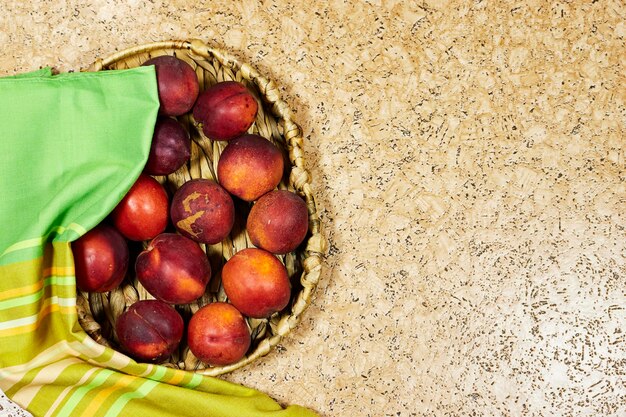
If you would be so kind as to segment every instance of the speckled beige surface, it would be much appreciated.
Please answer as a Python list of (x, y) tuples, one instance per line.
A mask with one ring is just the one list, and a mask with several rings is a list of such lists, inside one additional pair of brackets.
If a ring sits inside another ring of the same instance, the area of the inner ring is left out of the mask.
[(41, 5), (4, 0), (0, 17), (0, 75), (52, 65), (61, 70), (78, 69), (96, 58), (133, 45), (167, 39), (196, 37), (232, 52), (278, 82), (305, 132), (307, 155), (330, 245), (326, 268), (313, 303), (300, 326), (272, 353), (259, 363), (229, 375), (227, 379), (263, 390), (282, 402), (309, 406), (324, 416), (626, 416), (626, 146), (625, 67), (626, 5), (616, 0), (551, 2), (425, 1), (335, 1), (314, 7), (312, 2), (150, 1), (51, 1)]

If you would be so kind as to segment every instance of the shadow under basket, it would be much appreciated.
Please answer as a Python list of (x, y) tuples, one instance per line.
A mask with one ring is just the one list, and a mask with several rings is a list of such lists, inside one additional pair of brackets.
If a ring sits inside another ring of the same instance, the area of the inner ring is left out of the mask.
[[(269, 353), (299, 322), (310, 301), (319, 279), (326, 246), (310, 182), (310, 176), (304, 165), (302, 129), (293, 121), (290, 109), (280, 98), (277, 86), (249, 65), (241, 62), (224, 52), (210, 47), (198, 40), (186, 41), (167, 41), (143, 45), (119, 52), (107, 58), (96, 61), (84, 71), (96, 71), (137, 67), (149, 59), (161, 55), (173, 55), (191, 65), (196, 71), (201, 91), (218, 82), (234, 80), (243, 83), (256, 98), (259, 104), (257, 117), (249, 132), (260, 135), (275, 144), (283, 153), (285, 161), (284, 176), (278, 188), (295, 192), (306, 201), (309, 217), (309, 231), (304, 241), (296, 251), (278, 257), (287, 269), (292, 287), (291, 300), (286, 308), (267, 319), (247, 319), (252, 333), (252, 344), (246, 356), (238, 362), (227, 366), (213, 367), (200, 362), (188, 348), (185, 333), (178, 350), (161, 365), (214, 376), (233, 371)], [(114, 331), (116, 319), (137, 300), (153, 299), (135, 278), (132, 263), (134, 256), (146, 246), (148, 242), (138, 242), (136, 246), (131, 245), (131, 263), (127, 277), (119, 288), (107, 293), (93, 293), (77, 292), (77, 308), (80, 326), (98, 343), (121, 351)], [(221, 284), (220, 274), (223, 264), (238, 251), (253, 246), (245, 230), (246, 216), (252, 204), (233, 198), (236, 210), (236, 219), (231, 234), (222, 242), (212, 245), (201, 245), (211, 264), (213, 275), (204, 295), (192, 304), (175, 306), (187, 323), (194, 312), (208, 303), (227, 300)], [(170, 196), (185, 182), (197, 178), (216, 179), (217, 161), (227, 142), (213, 141), (204, 136), (189, 113), (177, 118), (189, 132), (192, 142), (191, 157), (188, 163), (173, 174), (155, 178), (165, 186)]]

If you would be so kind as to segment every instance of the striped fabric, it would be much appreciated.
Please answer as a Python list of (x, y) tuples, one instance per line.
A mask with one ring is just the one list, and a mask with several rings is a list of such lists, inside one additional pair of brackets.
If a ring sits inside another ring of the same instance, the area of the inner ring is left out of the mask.
[(0, 156), (0, 222), (2, 229), (0, 236), (0, 388), (9, 398), (36, 416), (108, 417), (121, 416), (211, 416), (215, 417), (314, 416), (313, 412), (297, 406), (283, 407), (263, 393), (218, 379), (156, 365), (137, 363), (125, 355), (95, 343), (79, 326), (76, 313), (74, 266), (70, 243), (100, 222), (125, 194), (139, 174), (147, 156), (158, 104), (153, 67), (141, 67), (131, 70), (52, 76), (48, 68), (23, 76), (0, 79), (0, 124), (3, 134)]

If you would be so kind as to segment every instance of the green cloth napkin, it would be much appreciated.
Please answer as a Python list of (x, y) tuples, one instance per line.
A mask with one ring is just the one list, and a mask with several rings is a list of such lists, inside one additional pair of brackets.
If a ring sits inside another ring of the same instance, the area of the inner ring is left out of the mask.
[(121, 199), (139, 175), (148, 156), (153, 129), (159, 106), (154, 66), (124, 70), (52, 75), (49, 68), (18, 76), (0, 78), (0, 222), (2, 229), (0, 236), (0, 387), (11, 399), (36, 416), (79, 416), (102, 417), (124, 416), (303, 417), (317, 415), (299, 406), (283, 407), (263, 393), (219, 379), (157, 365), (137, 363), (125, 355), (95, 343), (77, 323), (74, 266), (70, 243), (103, 220)]

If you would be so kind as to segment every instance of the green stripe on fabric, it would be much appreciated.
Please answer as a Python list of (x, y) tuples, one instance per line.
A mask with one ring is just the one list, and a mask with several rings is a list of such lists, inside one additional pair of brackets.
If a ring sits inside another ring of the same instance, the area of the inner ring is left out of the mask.
[(183, 385), (185, 388), (194, 389), (199, 386), (202, 382), (203, 378), (200, 374), (194, 373), (191, 379), (187, 384)]
[(122, 411), (125, 406), (133, 399), (143, 398), (151, 392), (159, 383), (151, 380), (144, 380), (142, 384), (138, 388), (133, 391), (127, 392), (121, 395), (110, 407), (108, 411), (103, 417), (115, 417), (119, 415)]
[[(0, 331), (4, 331), (17, 328), (28, 325), (33, 325), (42, 320), (47, 313), (51, 315), (57, 312), (56, 309), (68, 307), (71, 308), (76, 306), (76, 298), (60, 298), (56, 296), (52, 296), (45, 299), (42, 303), (32, 304), (27, 305), (31, 308), (26, 313), (35, 313), (28, 316), (24, 316), (11, 320), (0, 322)], [(62, 310), (60, 314), (64, 314)]]
[(107, 369), (103, 369), (98, 371), (88, 384), (77, 388), (74, 392), (68, 399), (58, 413), (56, 417), (70, 417), (77, 408), (80, 402), (94, 389), (103, 385), (106, 380), (115, 374), (115, 372)]
[(161, 381), (165, 375), (167, 370), (167, 368), (163, 366), (156, 366), (155, 372), (151, 375), (148, 377), (153, 380)]
[(17, 297), (2, 301), (0, 301), (0, 310), (2, 310), (31, 304), (39, 300), (43, 297), (45, 291), (52, 285), (59, 287), (62, 291), (64, 286), (70, 286), (69, 291), (64, 291), (69, 297), (66, 298), (75, 298), (75, 288), (74, 290), (75, 279), (73, 276), (63, 277), (52, 276), (45, 279), (44, 282), (43, 287), (36, 292), (32, 294)]
[(89, 358), (94, 361), (102, 364), (107, 362), (111, 360), (113, 357), (115, 353), (112, 349), (104, 349), (104, 351), (100, 355), (93, 357), (93, 355), (90, 355)]
[[(55, 312), (46, 315), (36, 326), (32, 324), (30, 328), (10, 330), (4, 333), (0, 340), (2, 340), (3, 349), (2, 365), (8, 369), (16, 368), (37, 358), (42, 351), (52, 348), (55, 349), (58, 347), (58, 353), (61, 358), (67, 355), (67, 344), (59, 346), (59, 340), (67, 340), (70, 336), (67, 330), (67, 322), (75, 322), (77, 319), (76, 314)], [(40, 366), (42, 362), (38, 361), (40, 364), (32, 364), (32, 366)], [(37, 329), (46, 329), (45, 334)], [(10, 351), (6, 348), (10, 346)], [(3, 368), (2, 373), (5, 372)]]
[[(44, 417), (50, 417), (54, 415), (57, 409), (67, 398), (67, 396), (75, 387), (84, 385), (99, 368), (91, 367), (86, 364), (81, 364), (77, 366), (75, 371), (73, 367), (71, 373), (69, 372), (63, 381), (65, 383), (54, 386), (45, 387), (39, 395), (45, 395), (45, 397), (37, 398), (33, 401), (31, 409), (36, 410), (32, 407), (41, 407), (45, 412)], [(73, 379), (80, 374), (80, 380)], [(47, 404), (52, 400), (54, 400), (51, 405)]]
[(3, 251), (2, 256), (14, 252), (35, 247), (40, 246), (47, 240), (47, 237), (43, 236), (45, 237), (41, 237), (33, 238), (14, 243)]
[(31, 404), (34, 398), (44, 389), (57, 381), (67, 370), (71, 365), (80, 363), (80, 359), (73, 357), (70, 357), (63, 359), (38, 368), (38, 373), (25, 387), (21, 389), (13, 396), (13, 400), (27, 407)]
[(44, 253), (44, 249), (41, 245), (39, 246), (31, 247), (20, 250), (7, 253), (0, 256), (0, 266), (14, 264), (12, 263), (22, 262), (30, 260), (41, 257)]
[(61, 363), (65, 361), (67, 364), (64, 369), (55, 372), (56, 376), (53, 381), (45, 381), (38, 393), (30, 400), (30, 405), (36, 405), (40, 406), (46, 403), (46, 409), (51, 407), (50, 402), (55, 401), (66, 387), (68, 385), (79, 385), (78, 376), (82, 376), (86, 374), (85, 370), (90, 367), (81, 362), (79, 358), (71, 357), (60, 361), (54, 362), (39, 369), (44, 372), (51, 368), (53, 369)]
[(53, 240), (57, 242), (70, 242), (76, 240), (87, 232), (86, 228), (76, 223), (72, 223), (67, 226), (59, 226), (53, 227), (51, 231), (44, 236), (27, 239), (13, 244), (4, 250), (0, 256), (0, 265), (7, 265), (15, 262), (19, 262), (39, 257), (43, 252), (43, 248), (45, 243)]
[(61, 359), (67, 351), (71, 351), (71, 348), (66, 340), (62, 340), (45, 349), (41, 349), (38, 354), (25, 363), (20, 363), (19, 365), (11, 366), (0, 369), (0, 388), (6, 391), (8, 389), (3, 379), (9, 375), (15, 373), (23, 373), (30, 369), (43, 366), (47, 363)]

